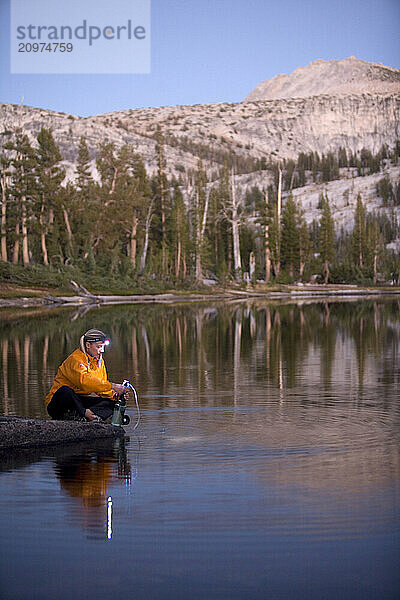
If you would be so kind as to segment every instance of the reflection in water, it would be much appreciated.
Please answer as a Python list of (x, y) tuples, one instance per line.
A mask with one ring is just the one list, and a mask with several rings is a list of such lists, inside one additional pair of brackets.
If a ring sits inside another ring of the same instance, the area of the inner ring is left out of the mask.
[[(132, 449), (128, 460), (125, 438), (100, 440), (95, 442), (70, 444), (66, 446), (35, 449), (20, 449), (0, 451), (0, 473), (26, 468), (40, 463), (45, 459), (51, 459), (53, 463), (53, 469), (59, 483), (60, 491), (71, 500), (65, 504), (67, 512), (64, 517), (64, 522), (67, 527), (79, 525), (91, 539), (111, 539), (112, 523), (112, 500), (109, 496), (110, 489), (114, 482), (125, 485), (127, 495), (130, 495), (133, 481), (137, 475), (137, 465), (139, 454), (139, 446), (136, 450)], [(132, 469), (130, 460), (135, 461)], [(35, 469), (33, 468), (33, 479), (35, 479)]]
[[(400, 302), (390, 298), (378, 300), (274, 304), (257, 300), (193, 305), (107, 307), (76, 315), (69, 310), (36, 315), (34, 320), (5, 312), (0, 326), (3, 413), (45, 416), (43, 398), (61, 361), (77, 346), (81, 332), (93, 327), (106, 331), (113, 341), (106, 357), (108, 372), (117, 380), (130, 379), (138, 391), (142, 416), (140, 428), (140, 475), (135, 482), (135, 515), (130, 514), (132, 482), (135, 477), (136, 447), (76, 447), (50, 452), (51, 462), (28, 458), (29, 471), (17, 478), (18, 464), (7, 455), (0, 459), (0, 511), (7, 544), (18, 544), (9, 568), (17, 574), (27, 541), (33, 545), (37, 534), (27, 520), (32, 513), (43, 519), (43, 501), (47, 505), (42, 537), (43, 549), (34, 546), (33, 555), (41, 558), (47, 569), (37, 567), (30, 576), (42, 598), (83, 598), (87, 595), (124, 594), (138, 598), (282, 599), (333, 600), (391, 600), (398, 596), (400, 477), (400, 413), (399, 396)], [(86, 563), (77, 565), (76, 584), (68, 580), (63, 596), (58, 595), (59, 548), (68, 575), (75, 567), (77, 553), (84, 553)], [(6, 511), (11, 503), (15, 509), (15, 530), (8, 535)]]
[(2, 379), (3, 385), (2, 390), (2, 394), (4, 406), (3, 405), (4, 414), (7, 415), (9, 414), (9, 402), (8, 379), (8, 349), (9, 343), (8, 339), (3, 339), (1, 343), (2, 349)]
[[(71, 515), (71, 521), (74, 525), (78, 523), (89, 535), (103, 537), (104, 532), (109, 540), (112, 536), (112, 500), (108, 495), (110, 486), (114, 477), (124, 482), (127, 487), (131, 487), (131, 467), (128, 460), (123, 439), (117, 439), (109, 443), (87, 448), (78, 454), (73, 446), (69, 453), (65, 452), (56, 459), (55, 472), (60, 482), (61, 489), (78, 502), (71, 503), (67, 505)], [(115, 474), (115, 468), (116, 464), (118, 468)]]
[(36, 416), (47, 416), (42, 399), (50, 387), (59, 365), (77, 345), (81, 333), (88, 327), (101, 327), (110, 335), (113, 343), (106, 356), (108, 371), (115, 377), (131, 379), (138, 385), (142, 396), (155, 387), (158, 394), (171, 396), (172, 404), (175, 391), (184, 386), (195, 390), (204, 397), (222, 388), (231, 391), (230, 402), (234, 405), (238, 402), (241, 382), (245, 379), (259, 384), (263, 381), (280, 390), (281, 402), (285, 396), (284, 390), (291, 389), (302, 383), (305, 375), (325, 391), (342, 382), (344, 372), (349, 371), (350, 393), (364, 394), (364, 387), (383, 377), (399, 377), (395, 368), (389, 376), (389, 363), (396, 364), (397, 350), (400, 337), (399, 301), (327, 302), (304, 304), (275, 305), (253, 300), (239, 303), (228, 303), (211, 306), (143, 306), (111, 307), (84, 313), (72, 322), (70, 310), (38, 316), (33, 321), (22, 316), (5, 313), (0, 324), (0, 340), (3, 399), (3, 413)]
[(112, 498), (110, 495), (107, 500), (107, 526), (106, 528), (107, 538), (109, 541), (112, 537)]
[[(258, 415), (258, 422), (245, 424), (249, 441), (267, 449), (279, 445), (289, 433), (292, 446), (312, 448), (316, 439), (323, 448), (347, 448), (340, 458), (343, 463), (343, 479), (357, 473), (361, 461), (370, 467), (358, 472), (378, 478), (384, 473), (382, 452), (390, 452), (389, 463), (393, 465), (394, 444), (390, 437), (400, 418), (399, 407), (392, 393), (400, 381), (398, 363), (400, 340), (400, 301), (391, 299), (348, 302), (318, 302), (290, 304), (272, 304), (256, 300), (205, 305), (138, 306), (110, 307), (83, 313), (71, 323), (69, 310), (35, 316), (35, 321), (6, 313), (0, 327), (0, 337), (3, 399), (2, 410), (4, 414), (46, 416), (43, 399), (61, 362), (75, 347), (82, 331), (90, 327), (98, 327), (110, 334), (113, 346), (106, 356), (108, 371), (116, 379), (132, 378), (144, 409), (203, 407), (246, 407), (267, 406), (267, 413)], [(79, 475), (82, 501), (87, 490), (86, 504), (101, 491), (82, 484), (96, 468), (94, 479), (103, 481), (101, 503), (105, 501), (108, 462), (98, 457), (94, 465), (82, 456), (74, 468)], [(218, 435), (234, 437), (241, 434), (234, 428), (239, 418), (235, 412), (218, 423)], [(310, 479), (323, 469), (325, 455), (321, 452), (321, 466), (314, 455)], [(72, 486), (64, 469), (63, 486)], [(213, 433), (212, 421), (203, 426)], [(296, 465), (307, 465), (307, 456)], [(304, 430), (314, 438), (303, 439)], [(284, 469), (285, 477), (295, 474)]]

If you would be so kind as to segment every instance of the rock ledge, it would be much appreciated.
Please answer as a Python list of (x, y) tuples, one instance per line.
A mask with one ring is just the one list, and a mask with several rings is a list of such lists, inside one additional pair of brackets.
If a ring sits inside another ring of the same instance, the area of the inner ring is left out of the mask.
[(47, 419), (38, 419), (23, 417), (13, 416), (11, 417), (0, 417), (0, 449), (39, 447), (52, 445), (67, 444), (84, 441), (89, 441), (107, 438), (115, 438), (123, 436), (126, 433), (122, 427), (115, 427), (109, 424), (85, 422), (67, 421), (55, 421)]

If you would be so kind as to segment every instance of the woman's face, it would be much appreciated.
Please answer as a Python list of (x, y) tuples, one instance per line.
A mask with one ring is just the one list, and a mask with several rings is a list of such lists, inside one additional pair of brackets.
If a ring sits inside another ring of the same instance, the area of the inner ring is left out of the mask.
[(86, 342), (86, 350), (89, 355), (95, 358), (100, 358), (101, 354), (104, 352), (105, 342), (101, 341), (96, 341), (98, 342)]

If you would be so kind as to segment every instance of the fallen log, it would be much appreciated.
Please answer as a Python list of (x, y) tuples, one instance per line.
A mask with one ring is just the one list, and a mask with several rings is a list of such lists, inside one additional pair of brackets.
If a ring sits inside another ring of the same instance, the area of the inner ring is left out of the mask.
[(95, 295), (94, 295), (83, 286), (82, 285), (77, 283), (73, 280), (70, 280), (70, 286), (77, 292), (79, 296), (85, 296), (93, 298), (95, 298)]
[(48, 303), (61, 304), (74, 304), (72, 305), (81, 304), (96, 304), (96, 297), (76, 296), (47, 296), (43, 299)]

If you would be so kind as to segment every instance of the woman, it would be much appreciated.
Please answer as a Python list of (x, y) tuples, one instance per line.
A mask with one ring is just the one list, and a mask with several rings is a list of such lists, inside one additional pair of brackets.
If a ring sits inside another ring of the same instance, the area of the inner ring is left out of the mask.
[(80, 346), (62, 363), (57, 372), (53, 385), (46, 397), (47, 410), (52, 419), (84, 419), (90, 421), (100, 421), (105, 420), (111, 416), (113, 411), (114, 401), (121, 394), (129, 395), (127, 388), (120, 384), (109, 382), (103, 358), (104, 348), (109, 342), (102, 331), (90, 328), (80, 339)]

